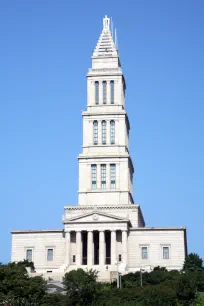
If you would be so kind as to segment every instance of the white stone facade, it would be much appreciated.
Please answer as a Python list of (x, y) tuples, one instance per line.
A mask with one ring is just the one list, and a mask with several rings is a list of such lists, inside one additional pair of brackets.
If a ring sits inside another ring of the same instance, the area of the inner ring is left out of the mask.
[(132, 192), (132, 182), (134, 169), (129, 152), (129, 136), (130, 126), (127, 114), (125, 110), (125, 94), (126, 86), (120, 63), (118, 52), (114, 43), (110, 29), (110, 19), (106, 17), (103, 20), (103, 29), (92, 57), (92, 66), (87, 75), (87, 110), (83, 112), (83, 142), (82, 153), (78, 156), (79, 164), (79, 177), (78, 206), (66, 206), (63, 218), (64, 230), (26, 231), (12, 231), (12, 262), (27, 259), (34, 261), (36, 272), (59, 280), (68, 271), (79, 267), (86, 268), (93, 268), (99, 271), (100, 280), (111, 280), (117, 268), (123, 273), (145, 269), (149, 270), (156, 266), (164, 266), (170, 269), (181, 269), (187, 252), (186, 233), (185, 228), (147, 228), (139, 205), (134, 204)]

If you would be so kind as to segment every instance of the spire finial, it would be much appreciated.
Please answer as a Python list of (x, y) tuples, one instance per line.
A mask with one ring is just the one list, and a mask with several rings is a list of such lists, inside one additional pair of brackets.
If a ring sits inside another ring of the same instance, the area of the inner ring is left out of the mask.
[(108, 16), (106, 14), (105, 17), (103, 19), (103, 30), (106, 31), (110, 30), (110, 18), (106, 17)]

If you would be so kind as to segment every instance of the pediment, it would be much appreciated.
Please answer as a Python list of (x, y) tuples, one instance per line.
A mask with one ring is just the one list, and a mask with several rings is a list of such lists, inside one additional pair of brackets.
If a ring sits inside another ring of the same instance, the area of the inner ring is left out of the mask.
[(77, 216), (73, 217), (69, 219), (66, 219), (66, 224), (67, 222), (76, 223), (91, 223), (100, 222), (98, 223), (105, 222), (128, 222), (130, 221), (126, 218), (124, 218), (114, 215), (103, 213), (97, 211), (93, 211), (93, 212), (86, 214), (81, 214)]

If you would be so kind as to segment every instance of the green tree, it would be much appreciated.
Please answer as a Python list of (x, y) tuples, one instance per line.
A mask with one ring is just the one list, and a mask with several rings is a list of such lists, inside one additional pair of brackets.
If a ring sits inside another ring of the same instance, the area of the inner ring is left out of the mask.
[(186, 274), (183, 274), (179, 279), (177, 284), (176, 287), (176, 292), (178, 300), (179, 301), (181, 305), (192, 305), (196, 300), (198, 295), (197, 294), (197, 288), (195, 280), (190, 277)]
[(22, 305), (32, 303), (39, 303), (44, 296), (46, 292), (46, 282), (40, 277), (34, 277), (29, 278), (26, 268), (27, 264), (26, 262), (20, 262), (18, 263), (10, 263), (7, 265), (0, 265), (0, 303), (7, 302), (13, 303), (15, 301), (15, 305)]
[(64, 281), (63, 281), (68, 298), (69, 304), (70, 305), (90, 305), (96, 298), (98, 285), (96, 281), (97, 277), (97, 272), (94, 270), (90, 270), (85, 272), (83, 269), (76, 269), (78, 270), (73, 270), (68, 273), (65, 274)]
[(185, 271), (189, 270), (193, 271), (199, 269), (203, 269), (203, 260), (199, 255), (194, 253), (190, 253), (186, 258), (183, 266), (183, 270)]

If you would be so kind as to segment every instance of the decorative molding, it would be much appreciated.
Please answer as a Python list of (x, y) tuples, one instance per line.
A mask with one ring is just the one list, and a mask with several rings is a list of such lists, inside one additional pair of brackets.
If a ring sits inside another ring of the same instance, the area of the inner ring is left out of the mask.
[(94, 220), (98, 220), (99, 218), (99, 216), (96, 212), (95, 215), (94, 213), (92, 217), (93, 219)]
[(114, 205), (100, 206), (94, 205), (90, 206), (86, 205), (82, 206), (65, 206), (64, 209), (69, 211), (70, 210), (79, 210), (77, 211), (84, 210), (94, 210), (95, 207), (97, 207), (97, 210), (114, 210), (112, 209), (120, 210), (129, 209), (127, 210), (137, 211), (139, 207), (139, 205), (131, 204), (133, 205), (126, 204), (117, 206), (113, 204)]

